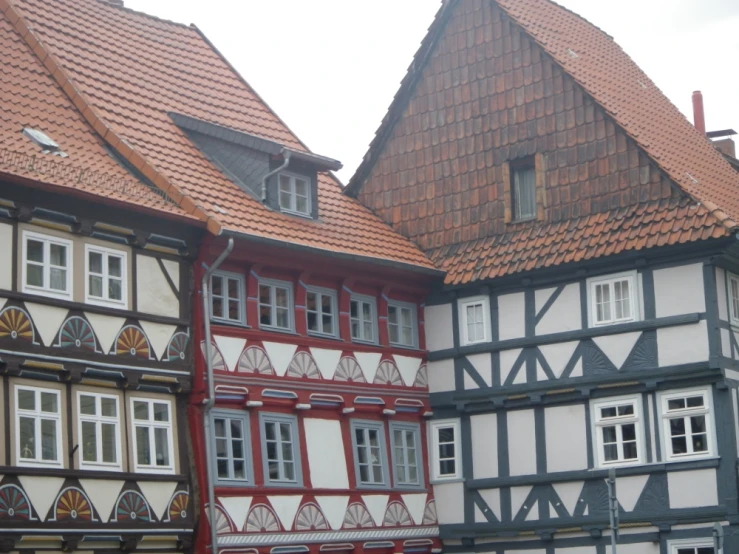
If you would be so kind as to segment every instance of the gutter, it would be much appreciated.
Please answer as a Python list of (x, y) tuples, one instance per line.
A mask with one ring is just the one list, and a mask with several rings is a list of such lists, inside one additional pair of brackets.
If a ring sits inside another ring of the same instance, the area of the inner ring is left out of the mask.
[(226, 248), (206, 271), (201, 280), (201, 286), (203, 306), (205, 351), (208, 397), (203, 400), (203, 412), (205, 436), (208, 508), (212, 549), (212, 554), (218, 554), (215, 501), (215, 475), (212, 434), (210, 413), (215, 403), (215, 390), (212, 360), (210, 299), (209, 285), (212, 274), (217, 270), (234, 248), (234, 238), (229, 238)]

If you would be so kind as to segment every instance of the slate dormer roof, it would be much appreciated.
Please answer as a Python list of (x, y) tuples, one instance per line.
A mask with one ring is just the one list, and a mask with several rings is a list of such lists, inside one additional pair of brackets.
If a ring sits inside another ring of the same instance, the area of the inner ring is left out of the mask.
[(199, 213), (213, 233), (232, 232), (248, 238), (308, 248), (341, 256), (384, 261), (435, 273), (433, 265), (410, 241), (396, 233), (355, 200), (343, 195), (340, 183), (329, 173), (321, 173), (318, 180), (318, 220), (308, 220), (277, 213), (243, 191), (208, 159), (169, 116), (172, 112), (272, 141), (300, 153), (309, 150), (195, 27), (178, 24), (96, 0), (0, 0), (0, 9), (42, 60), (64, 89), (87, 120), (119, 154), (136, 167), (159, 188), (167, 191), (185, 210)]
[[(446, 0), (440, 9), (346, 193), (357, 197), (402, 233), (416, 241), (447, 275), (446, 283), (457, 285), (626, 252), (730, 236), (739, 222), (739, 175), (705, 137), (699, 133), (610, 36), (573, 12), (549, 0)], [(548, 152), (568, 150), (567, 162), (547, 178), (547, 217), (536, 224), (514, 227), (503, 225), (500, 191), (484, 187), (501, 181), (495, 172), (505, 151), (527, 133), (543, 140), (556, 135), (557, 142)], [(622, 182), (605, 186), (592, 172), (608, 165), (630, 171), (657, 169), (664, 177), (662, 185), (633, 179), (636, 188)], [(605, 150), (597, 152), (597, 160), (587, 152), (592, 134), (610, 142)], [(383, 193), (396, 195), (401, 200), (389, 210), (376, 201)], [(391, 167), (400, 168), (393, 181), (389, 180)], [(394, 185), (399, 182), (407, 190), (399, 195)], [(418, 222), (434, 210), (438, 217)], [(542, 65), (555, 68), (542, 75)], [(594, 133), (585, 126), (596, 124)]]

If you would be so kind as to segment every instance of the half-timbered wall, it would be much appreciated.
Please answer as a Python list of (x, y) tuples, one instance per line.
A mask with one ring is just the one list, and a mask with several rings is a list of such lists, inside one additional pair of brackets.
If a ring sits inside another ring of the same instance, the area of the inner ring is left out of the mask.
[[(458, 462), (463, 468), (462, 475), (433, 483), (442, 536), (449, 551), (467, 552), (473, 538), (478, 550), (502, 552), (601, 552), (609, 542), (606, 480), (609, 467), (616, 467), (622, 524), (635, 525), (620, 538), (626, 552), (664, 552), (675, 541), (710, 540), (710, 525), (692, 531), (690, 525), (700, 521), (723, 521), (737, 512), (735, 467), (737, 456), (737, 394), (734, 377), (736, 348), (735, 327), (731, 324), (732, 294), (729, 272), (700, 258), (658, 263), (641, 262), (635, 269), (614, 263), (609, 270), (581, 271), (578, 277), (541, 277), (534, 283), (505, 288), (470, 288), (434, 296), (424, 310), (429, 351), (428, 378), (434, 415), (431, 421), (431, 473), (439, 462), (433, 428), (437, 421), (459, 424)], [(632, 278), (635, 314), (632, 321), (597, 326), (593, 285), (613, 276)], [(673, 452), (671, 442), (678, 432), (671, 430), (669, 399), (694, 397), (705, 417), (705, 443), (694, 452)], [(603, 442), (601, 408), (629, 405), (636, 434), (630, 461), (609, 461)], [(468, 302), (482, 301), (486, 311), (487, 340), (465, 346)], [(528, 532), (552, 544), (524, 542)]]
[(189, 548), (193, 531), (186, 395), (191, 389), (190, 300), (191, 260), (187, 259), (189, 243), (196, 245), (199, 232), (131, 213), (48, 194), (41, 196), (8, 185), (0, 202), (0, 399), (0, 540), (5, 548), (41, 551), (155, 548), (173, 551)]

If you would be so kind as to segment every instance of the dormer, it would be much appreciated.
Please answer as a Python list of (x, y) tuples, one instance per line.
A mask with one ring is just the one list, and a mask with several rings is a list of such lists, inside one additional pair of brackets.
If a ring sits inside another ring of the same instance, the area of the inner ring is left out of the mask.
[(179, 114), (171, 113), (171, 118), (206, 157), (234, 183), (270, 208), (290, 215), (313, 219), (318, 219), (318, 173), (339, 170), (343, 165), (336, 160), (287, 147), (279, 143), (247, 133)]

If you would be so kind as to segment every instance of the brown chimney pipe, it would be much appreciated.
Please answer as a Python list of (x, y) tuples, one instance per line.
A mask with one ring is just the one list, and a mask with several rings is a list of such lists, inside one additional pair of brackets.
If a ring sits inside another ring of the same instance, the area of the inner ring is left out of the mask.
[(705, 119), (703, 99), (701, 91), (695, 91), (692, 96), (694, 123), (695, 128), (702, 134), (706, 135)]

